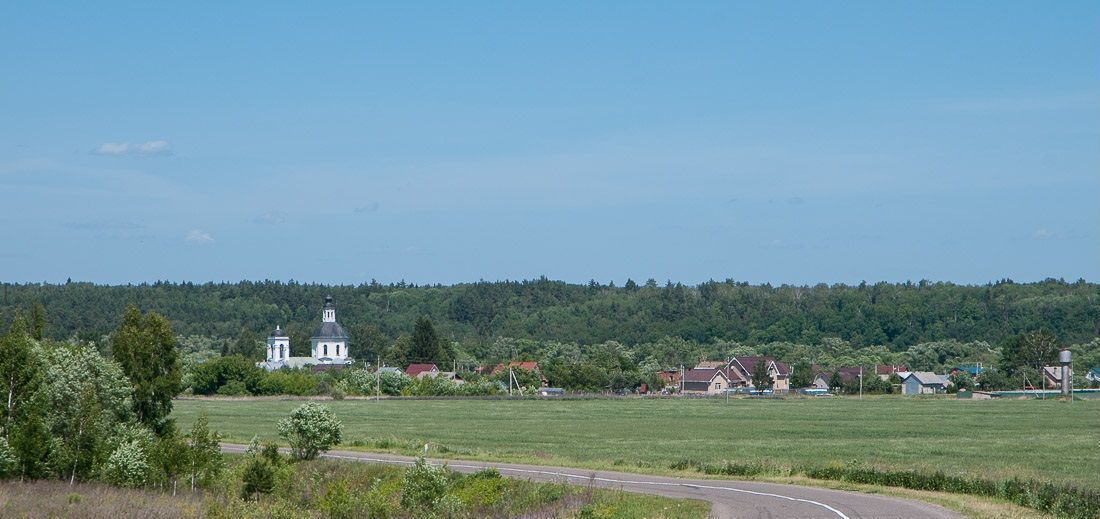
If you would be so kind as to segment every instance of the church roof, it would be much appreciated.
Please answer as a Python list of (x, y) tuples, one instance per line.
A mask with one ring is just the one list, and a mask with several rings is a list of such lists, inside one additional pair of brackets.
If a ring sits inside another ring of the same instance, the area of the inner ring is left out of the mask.
[(336, 322), (322, 322), (314, 331), (311, 338), (327, 338), (348, 339), (349, 337), (343, 328)]
[(273, 330), (269, 336), (270, 337), (277, 338), (288, 337), (288, 336), (285, 331), (281, 329), (281, 326), (277, 326), (277, 327), (274, 331)]

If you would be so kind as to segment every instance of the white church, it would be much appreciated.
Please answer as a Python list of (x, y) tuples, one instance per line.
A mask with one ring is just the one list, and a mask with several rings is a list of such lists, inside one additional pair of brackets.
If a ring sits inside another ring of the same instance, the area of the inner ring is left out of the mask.
[(336, 366), (351, 365), (354, 360), (350, 357), (348, 349), (348, 335), (336, 320), (336, 307), (331, 296), (326, 296), (322, 314), (322, 321), (311, 336), (311, 357), (291, 357), (290, 337), (278, 325), (267, 339), (266, 360), (257, 364), (261, 367), (270, 371), (284, 367), (299, 368), (314, 365)]

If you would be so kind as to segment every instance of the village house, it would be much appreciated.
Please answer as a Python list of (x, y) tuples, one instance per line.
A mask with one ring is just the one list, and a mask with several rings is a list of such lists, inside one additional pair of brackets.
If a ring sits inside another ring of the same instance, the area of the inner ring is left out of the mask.
[(682, 392), (686, 394), (719, 394), (730, 388), (730, 381), (723, 369), (711, 368), (694, 368), (684, 372), (682, 383)]
[(877, 365), (875, 369), (876, 376), (884, 381), (889, 380), (891, 375), (896, 374), (901, 378), (901, 374), (910, 372), (908, 366), (904, 365)]
[(439, 371), (438, 367), (434, 364), (428, 363), (414, 363), (406, 367), (404, 371), (407, 376), (414, 378), (419, 378), (421, 374), (428, 373), (438, 373)]
[(906, 395), (934, 394), (944, 392), (948, 384), (946, 377), (930, 372), (921, 372), (915, 371), (909, 373), (902, 381), (902, 393)]
[(965, 374), (973, 378), (981, 374), (985, 368), (980, 364), (967, 364), (953, 367), (950, 371), (949, 375)]
[[(537, 362), (533, 361), (512, 361), (507, 364), (499, 364), (493, 367), (489, 372), (490, 376), (495, 376), (505, 372), (509, 369), (520, 369), (535, 373), (540, 378), (540, 387), (548, 387), (548, 380), (542, 373)], [(481, 367), (479, 373), (484, 372), (486, 368)]]
[(758, 363), (765, 363), (769, 375), (772, 380), (772, 390), (777, 392), (790, 390), (789, 379), (791, 370), (783, 363), (777, 361), (770, 357), (759, 356), (732, 357), (726, 366), (727, 375), (730, 383), (744, 387), (752, 387), (752, 375)]
[(435, 363), (413, 363), (408, 366), (403, 373), (412, 378), (430, 378), (434, 379), (439, 378), (451, 381), (457, 384), (463, 384), (466, 382), (455, 371), (440, 371)]
[[(845, 384), (851, 381), (860, 379), (861, 367), (844, 367), (833, 370), (824, 369), (817, 372), (813, 382), (813, 388), (831, 390), (830, 384), (832, 380), (834, 372), (839, 376), (841, 384)], [(865, 372), (864, 377), (870, 374)]]
[(1086, 373), (1085, 377), (1088, 382), (1095, 384), (1100, 384), (1100, 368), (1092, 368)]
[(681, 370), (665, 370), (657, 372), (657, 377), (665, 387), (679, 387), (681, 376)]
[(427, 378), (448, 380), (456, 384), (461, 385), (465, 383), (463, 378), (455, 372), (451, 371), (432, 371), (428, 372), (423, 372), (419, 374), (417, 378)]

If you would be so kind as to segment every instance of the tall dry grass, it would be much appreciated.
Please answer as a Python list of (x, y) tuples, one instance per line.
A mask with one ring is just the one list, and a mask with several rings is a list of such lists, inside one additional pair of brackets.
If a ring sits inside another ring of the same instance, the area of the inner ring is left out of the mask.
[(0, 517), (14, 519), (18, 518), (125, 519), (186, 519), (202, 517), (202, 495), (198, 493), (181, 493), (176, 496), (163, 492), (126, 489), (95, 483), (79, 483), (71, 486), (66, 482), (41, 480), (29, 482), (8, 481), (0, 482)]

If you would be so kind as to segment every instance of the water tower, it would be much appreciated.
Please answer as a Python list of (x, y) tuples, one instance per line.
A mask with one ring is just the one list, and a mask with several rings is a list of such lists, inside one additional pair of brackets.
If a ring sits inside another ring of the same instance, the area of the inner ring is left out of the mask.
[(1059, 362), (1061, 366), (1061, 392), (1063, 396), (1071, 396), (1072, 389), (1070, 365), (1071, 363), (1071, 353), (1069, 349), (1064, 348), (1059, 351)]

